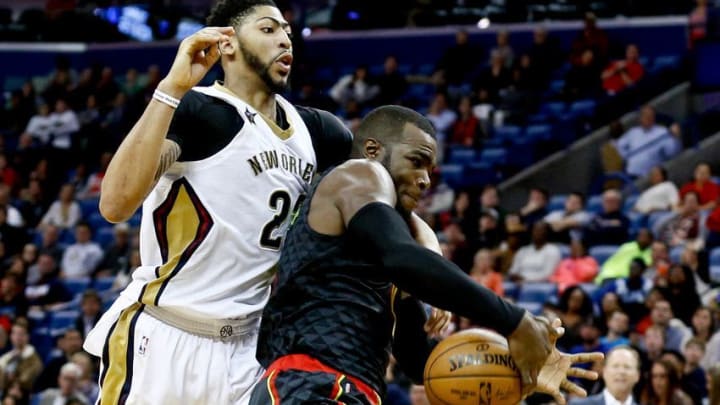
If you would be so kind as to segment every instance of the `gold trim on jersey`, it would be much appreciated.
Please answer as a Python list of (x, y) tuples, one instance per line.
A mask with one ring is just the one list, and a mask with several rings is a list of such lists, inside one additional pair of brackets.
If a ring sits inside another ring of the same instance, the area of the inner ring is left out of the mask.
[(122, 311), (118, 319), (109, 334), (103, 359), (104, 370), (100, 382), (101, 389), (100, 398), (100, 403), (104, 405), (111, 405), (124, 403), (131, 388), (134, 351), (134, 330), (136, 322), (144, 306), (139, 303), (135, 303)]
[(164, 264), (156, 268), (156, 278), (145, 285), (140, 295), (140, 302), (149, 305), (158, 305), (160, 296), (172, 277), (180, 271), (205, 238), (213, 224), (211, 217), (200, 201), (195, 192), (185, 178), (181, 178), (173, 183), (172, 187), (165, 200), (153, 213), (153, 219), (157, 238)]
[[(288, 121), (289, 125), (288, 128), (284, 130), (278, 126), (276, 122), (272, 119), (263, 113), (258, 110), (258, 114), (260, 115), (276, 136), (282, 140), (288, 140), (294, 133), (294, 128), (288, 117)], [(224, 86), (220, 82), (216, 81), (213, 85), (214, 88), (241, 100), (243, 100), (231, 90)], [(287, 112), (286, 115), (287, 118)]]

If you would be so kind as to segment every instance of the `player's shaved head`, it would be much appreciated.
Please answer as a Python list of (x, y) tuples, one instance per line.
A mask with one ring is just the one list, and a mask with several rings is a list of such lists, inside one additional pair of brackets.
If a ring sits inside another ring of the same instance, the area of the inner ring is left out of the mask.
[(215, 26), (219, 27), (226, 26), (231, 26), (236, 27), (242, 24), (243, 19), (254, 11), (255, 7), (262, 6), (269, 6), (277, 8), (277, 6), (273, 0), (219, 0), (212, 8), (206, 22), (208, 26)]
[(362, 158), (366, 141), (371, 138), (376, 140), (387, 148), (391, 148), (391, 146), (401, 140), (404, 134), (405, 124), (412, 124), (435, 139), (436, 135), (434, 127), (428, 119), (414, 110), (404, 107), (396, 105), (390, 105), (377, 108), (373, 110), (363, 119), (354, 135), (351, 158)]

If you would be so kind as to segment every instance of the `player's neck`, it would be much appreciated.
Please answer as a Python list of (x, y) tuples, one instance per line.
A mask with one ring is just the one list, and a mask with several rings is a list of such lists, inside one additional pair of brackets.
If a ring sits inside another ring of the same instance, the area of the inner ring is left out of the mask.
[(256, 83), (252, 80), (248, 80), (245, 78), (240, 78), (226, 77), (223, 86), (245, 102), (266, 116), (274, 120), (276, 119), (276, 103), (275, 94), (270, 92), (263, 83)]

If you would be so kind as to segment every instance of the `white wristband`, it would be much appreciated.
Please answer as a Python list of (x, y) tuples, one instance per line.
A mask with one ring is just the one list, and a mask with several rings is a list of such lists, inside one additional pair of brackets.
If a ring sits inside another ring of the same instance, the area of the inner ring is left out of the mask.
[(154, 99), (167, 105), (175, 109), (179, 106), (180, 100), (158, 89), (155, 89), (153, 96)]

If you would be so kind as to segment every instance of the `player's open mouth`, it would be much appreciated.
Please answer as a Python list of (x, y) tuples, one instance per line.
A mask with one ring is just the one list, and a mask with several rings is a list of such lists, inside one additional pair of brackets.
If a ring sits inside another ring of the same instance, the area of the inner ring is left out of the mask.
[(293, 56), (291, 54), (287, 53), (276, 59), (276, 61), (283, 71), (286, 73), (290, 71), (291, 65), (293, 60)]

